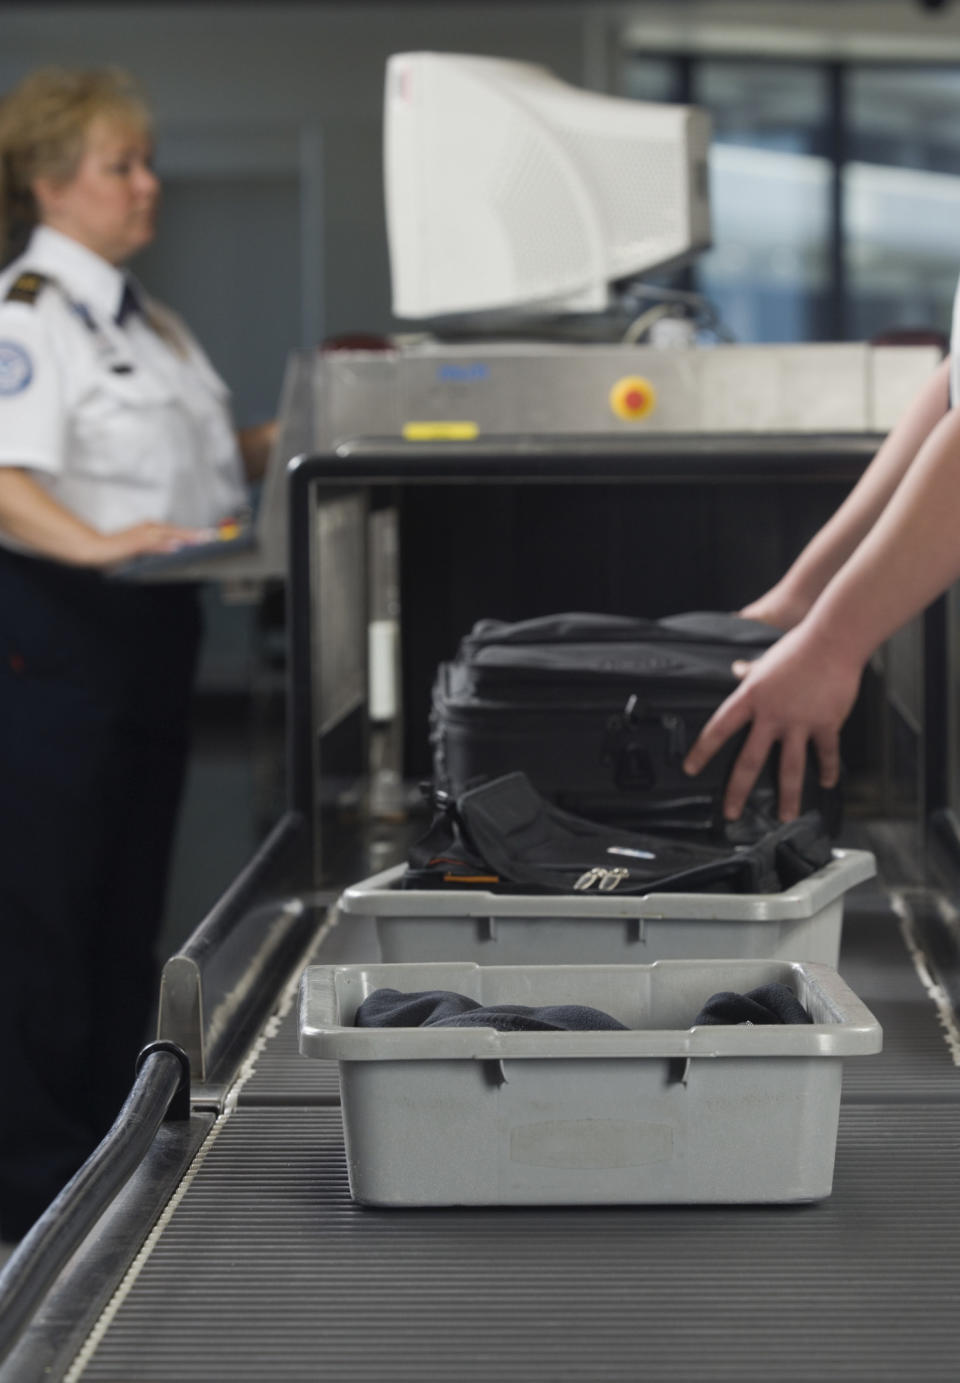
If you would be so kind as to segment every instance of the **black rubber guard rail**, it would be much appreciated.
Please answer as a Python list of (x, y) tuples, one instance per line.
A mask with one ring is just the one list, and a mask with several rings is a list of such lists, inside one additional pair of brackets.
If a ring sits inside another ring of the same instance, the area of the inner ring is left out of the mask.
[[(191, 1119), (191, 1057), (180, 1043), (165, 1037), (145, 1047), (138, 1057), (133, 1088), (105, 1137), (25, 1236), (0, 1273), (0, 1365), (77, 1248), (146, 1157), (163, 1121)], [(282, 982), (313, 930), (312, 905), (295, 916), (277, 916), (275, 909), (260, 910), (265, 899), (280, 899), (309, 880), (309, 840), (303, 816), (291, 811), (282, 817), (243, 872), (189, 938), (179, 954), (192, 960), (207, 978), (213, 995), (228, 995), (225, 1029), (212, 1044), (216, 1064), (228, 1077), (251, 1034), (261, 1025)], [(263, 947), (265, 934), (274, 944)]]
[(147, 1046), (140, 1055), (135, 1082), (113, 1125), (95, 1150), (31, 1228), (0, 1272), (0, 1360), (6, 1357), (27, 1321), (35, 1312), (60, 1271), (145, 1156), (165, 1118), (189, 1119), (189, 1062), (173, 1044), (159, 1042)]

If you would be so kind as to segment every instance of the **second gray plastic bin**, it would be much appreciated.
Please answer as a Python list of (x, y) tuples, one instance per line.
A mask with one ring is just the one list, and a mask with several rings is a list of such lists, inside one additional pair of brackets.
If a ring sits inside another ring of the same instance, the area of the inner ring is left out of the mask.
[[(301, 985), (300, 1048), (304, 1055), (338, 1060), (350, 1189), (360, 1202), (382, 1206), (803, 1201), (822, 1198), (831, 1192), (844, 1058), (877, 1052), (882, 1034), (876, 1019), (831, 968), (809, 964), (760, 961), (662, 961), (651, 965), (487, 967), (465, 964), (310, 966)], [(405, 992), (449, 989), (486, 1004), (587, 1004), (620, 1019), (628, 1031), (499, 1032), (489, 1027), (360, 1028), (353, 1025), (357, 1007), (368, 994), (382, 986)], [(720, 990), (743, 992), (772, 981), (790, 985), (814, 1021), (810, 1024), (689, 1026), (707, 999)]]
[(845, 893), (877, 872), (873, 854), (858, 850), (835, 850), (830, 864), (783, 892), (775, 894), (651, 893), (645, 896), (575, 893), (568, 896), (499, 894), (472, 890), (403, 890), (397, 886), (405, 867), (393, 867), (345, 890), (338, 902), (342, 915), (375, 919), (381, 959), (386, 962), (467, 960), (482, 964), (643, 963), (672, 958), (752, 957), (811, 961), (835, 967), (838, 961)]

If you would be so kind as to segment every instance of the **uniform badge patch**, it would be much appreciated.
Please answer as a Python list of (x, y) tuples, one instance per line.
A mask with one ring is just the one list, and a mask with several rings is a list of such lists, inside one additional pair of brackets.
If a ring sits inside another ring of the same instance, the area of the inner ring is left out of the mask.
[(30, 355), (22, 346), (15, 342), (7, 340), (0, 340), (0, 396), (10, 396), (25, 390), (29, 385), (33, 377), (33, 367)]

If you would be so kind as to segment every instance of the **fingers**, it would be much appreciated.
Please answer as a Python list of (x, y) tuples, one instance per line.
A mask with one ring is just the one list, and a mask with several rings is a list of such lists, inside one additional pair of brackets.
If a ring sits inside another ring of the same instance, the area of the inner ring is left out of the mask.
[[(780, 737), (775, 727), (755, 722), (729, 776), (723, 806), (725, 819), (738, 819), (776, 741)], [(783, 734), (780, 754), (778, 816), (784, 822), (794, 820), (800, 814), (807, 757), (807, 732), (802, 728)], [(836, 763), (839, 770), (839, 756), (837, 752)]]
[(847, 701), (853, 701), (841, 677), (835, 678), (825, 691), (818, 681), (811, 683), (796, 672), (796, 658), (779, 656), (775, 651), (752, 663), (739, 659), (732, 666), (741, 683), (707, 722), (682, 765), (689, 775), (698, 774), (732, 736), (749, 724), (751, 728), (731, 770), (724, 795), (723, 812), (728, 821), (738, 819), (775, 743), (780, 742), (778, 781), (778, 814), (783, 821), (794, 820), (801, 811), (809, 742), (813, 742), (817, 754), (821, 787), (831, 788), (840, 780), (839, 732)]
[(144, 533), (142, 542), (138, 546), (138, 550), (144, 553), (161, 553), (175, 550), (184, 544), (183, 539), (172, 533), (159, 530)]
[(829, 788), (836, 786), (840, 775), (840, 763), (839, 736), (836, 731), (828, 730), (814, 732), (813, 739), (816, 750), (820, 769), (819, 782), (822, 787)]
[(750, 719), (751, 713), (743, 700), (734, 692), (718, 709), (702, 729), (697, 739), (687, 755), (683, 765), (684, 771), (691, 776), (700, 772), (724, 743)]
[(779, 818), (785, 822), (794, 820), (800, 813), (804, 778), (806, 766), (808, 736), (805, 729), (789, 731), (783, 738), (781, 748), (779, 776)]
[(160, 522), (147, 522), (136, 532), (138, 552), (167, 552), (176, 550), (181, 547), (203, 541), (205, 535), (202, 531)]
[(755, 722), (729, 776), (723, 803), (724, 816), (729, 820), (736, 820), (741, 814), (748, 796), (765, 764), (775, 737), (773, 728)]
[[(779, 816), (782, 821), (793, 821), (801, 812), (803, 787), (807, 761), (808, 732), (803, 728), (785, 734), (782, 742), (779, 778)], [(836, 730), (822, 729), (813, 731), (809, 736), (816, 749), (819, 766), (819, 782), (823, 788), (833, 788), (839, 780), (840, 768), (839, 736)]]
[[(729, 820), (738, 819), (776, 741), (781, 740), (778, 813), (782, 821), (794, 820), (800, 814), (807, 755), (808, 730), (803, 726), (786, 732), (773, 721), (755, 721), (728, 778), (723, 805), (724, 817)], [(699, 773), (724, 743), (752, 718), (745, 699), (738, 700), (736, 692), (719, 709), (703, 729), (684, 762), (684, 771), (692, 775)], [(833, 786), (839, 775), (839, 747), (837, 733), (821, 730), (813, 736), (821, 767), (820, 780), (823, 786)]]

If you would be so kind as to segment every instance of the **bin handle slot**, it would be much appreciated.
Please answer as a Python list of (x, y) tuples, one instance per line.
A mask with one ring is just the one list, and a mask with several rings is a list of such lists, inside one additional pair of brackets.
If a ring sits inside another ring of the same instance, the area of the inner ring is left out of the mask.
[(486, 1084), (497, 1089), (508, 1082), (503, 1061), (498, 1059), (484, 1059), (481, 1063)]

